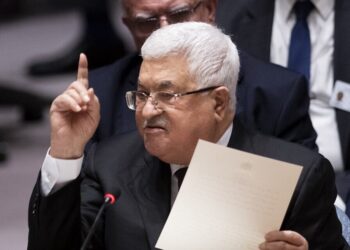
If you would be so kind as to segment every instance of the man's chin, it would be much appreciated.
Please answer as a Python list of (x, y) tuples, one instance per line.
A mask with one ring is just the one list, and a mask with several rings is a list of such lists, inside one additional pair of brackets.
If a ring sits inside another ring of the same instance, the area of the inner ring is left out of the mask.
[(165, 139), (159, 136), (149, 135), (144, 134), (144, 144), (147, 151), (151, 154), (159, 158), (164, 154), (170, 150), (167, 143), (163, 140)]

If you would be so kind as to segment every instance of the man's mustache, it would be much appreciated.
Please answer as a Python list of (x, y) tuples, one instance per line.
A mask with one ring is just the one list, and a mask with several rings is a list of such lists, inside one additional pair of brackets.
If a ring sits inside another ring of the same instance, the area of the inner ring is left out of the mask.
[(167, 124), (167, 120), (163, 117), (159, 116), (160, 117), (155, 117), (144, 121), (143, 126), (143, 128), (150, 127), (158, 127), (165, 128)]

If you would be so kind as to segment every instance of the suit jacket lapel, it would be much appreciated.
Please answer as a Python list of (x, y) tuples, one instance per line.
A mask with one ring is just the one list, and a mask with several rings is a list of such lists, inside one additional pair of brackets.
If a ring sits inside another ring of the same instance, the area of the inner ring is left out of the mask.
[(118, 61), (113, 64), (97, 70), (92, 73), (90, 77), (90, 80), (95, 90), (95, 92), (99, 97), (101, 104), (101, 120), (95, 136), (100, 140), (107, 138), (114, 134), (119, 134), (128, 131), (135, 130), (134, 112), (128, 109), (125, 100), (125, 92), (129, 90), (134, 90), (136, 89), (138, 74), (141, 62), (141, 58), (138, 54), (134, 53)]
[(110, 117), (114, 117), (114, 119), (111, 119), (112, 123), (113, 130), (113, 134), (118, 134), (128, 132), (136, 129), (135, 114), (134, 112), (128, 109), (125, 99), (125, 92), (132, 90), (136, 90), (137, 86), (137, 83), (140, 67), (142, 61), (141, 57), (137, 54), (133, 54), (128, 62), (123, 66), (126, 68), (121, 71), (121, 78), (116, 81), (120, 83), (116, 86), (111, 94), (113, 95), (112, 100), (114, 100), (113, 108), (113, 112)]
[(255, 0), (257, 1), (252, 1), (251, 5), (246, 8), (245, 12), (235, 28), (233, 28), (234, 35), (233, 39), (237, 44), (239, 48), (245, 50), (250, 54), (256, 57), (266, 61), (270, 61), (270, 45), (271, 39), (273, 18), (274, 8), (274, 0)]
[(147, 153), (145, 153), (144, 162), (144, 166), (141, 166), (142, 169), (140, 173), (130, 184), (130, 188), (137, 202), (144, 224), (149, 243), (151, 248), (154, 248), (168, 216), (170, 211), (170, 196), (171, 188), (170, 184), (171, 178), (170, 166), (151, 156)]
[[(349, 24), (350, 20), (350, 2), (347, 0), (335, 0), (335, 19), (334, 42), (334, 80), (342, 80), (350, 84), (350, 52), (349, 48), (350, 40), (350, 28)], [(343, 158), (344, 164), (346, 169), (350, 170), (350, 156), (349, 152), (350, 148), (350, 128), (349, 124), (350, 120), (350, 112), (343, 111), (336, 108), (336, 115), (341, 144)]]

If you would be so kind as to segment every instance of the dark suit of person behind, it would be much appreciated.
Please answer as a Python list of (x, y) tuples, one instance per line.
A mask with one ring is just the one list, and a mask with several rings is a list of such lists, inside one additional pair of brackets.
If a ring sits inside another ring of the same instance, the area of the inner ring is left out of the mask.
[[(237, 89), (237, 114), (245, 124), (246, 126), (257, 130), (265, 134), (274, 136), (282, 139), (300, 144), (317, 151), (316, 141), (316, 133), (313, 128), (308, 114), (309, 104), (307, 84), (305, 78), (298, 74), (289, 71), (279, 66), (263, 62), (252, 57), (240, 50), (241, 69)], [(125, 100), (125, 93), (130, 90), (135, 90), (137, 87), (139, 69), (142, 61), (141, 57), (136, 54), (133, 54), (113, 64), (91, 72), (89, 76), (89, 80), (90, 86), (94, 88), (96, 95), (99, 97), (101, 105), (101, 120), (95, 136), (95, 140), (99, 141), (107, 138), (114, 134), (118, 134), (137, 129), (136, 128), (134, 116), (134, 112), (128, 109)]]
[[(83, 174), (84, 178), (75, 181), (47, 198), (41, 197), (39, 183), (36, 184), (30, 203), (29, 224), (31, 225), (28, 250), (62, 250), (78, 249), (81, 243), (80, 234), (80, 224), (85, 238), (90, 226), (93, 221), (102, 202), (104, 193), (121, 191), (121, 195), (115, 204), (107, 208), (104, 216), (99, 223), (93, 242), (94, 249), (153, 249), (168, 216), (170, 209), (170, 167), (155, 157), (151, 156), (145, 150), (142, 140), (136, 132), (132, 132), (119, 136), (115, 136), (105, 141), (98, 146), (87, 162), (87, 166)], [(346, 249), (344, 240), (341, 236), (341, 228), (337, 219), (333, 204), (336, 194), (334, 186), (334, 174), (329, 162), (323, 157), (300, 146), (248, 131), (238, 121), (234, 123), (234, 129), (228, 146), (234, 148), (248, 152), (304, 166), (282, 225), (281, 229), (298, 231), (308, 240), (310, 249)]]
[[(250, 54), (264, 61), (270, 61), (270, 54), (275, 0), (236, 0), (234, 1), (219, 1), (217, 20), (219, 26), (224, 28), (225, 32), (234, 34), (233, 39), (237, 46), (246, 51)], [(350, 83), (350, 51), (348, 47), (350, 43), (350, 27), (348, 24), (350, 21), (350, 2), (346, 0), (335, 0), (334, 37), (334, 55), (333, 59), (334, 75), (334, 81), (339, 80)], [(345, 170), (350, 170), (350, 113), (336, 108), (336, 117), (340, 139), (344, 165)], [(234, 11), (229, 13), (230, 5)]]
[[(226, 32), (234, 34), (233, 40), (238, 46), (254, 56), (264, 61), (270, 62), (272, 32), (273, 28), (275, 4), (275, 0), (240, 0), (228, 1), (224, 0), (219, 2), (217, 10), (217, 22)], [(350, 26), (348, 25), (350, 21), (350, 2), (346, 0), (334, 0), (334, 33), (333, 37), (334, 41), (334, 49), (332, 61), (334, 70), (333, 75), (334, 82), (340, 80), (346, 83), (350, 83), (350, 52), (349, 48), (350, 40)], [(340, 142), (342, 159), (345, 172), (337, 172), (337, 183), (338, 191), (342, 198), (350, 204), (350, 129), (350, 112), (335, 108), (335, 113)], [(328, 132), (324, 131), (325, 135)]]

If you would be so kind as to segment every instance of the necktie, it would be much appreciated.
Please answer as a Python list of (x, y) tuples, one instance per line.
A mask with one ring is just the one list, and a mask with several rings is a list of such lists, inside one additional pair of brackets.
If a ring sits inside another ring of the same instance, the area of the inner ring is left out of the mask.
[(188, 168), (186, 167), (185, 167), (178, 169), (175, 173), (176, 178), (177, 176), (178, 184), (178, 188), (180, 189), (181, 186), (185, 175)]
[(311, 52), (310, 32), (308, 27), (307, 18), (314, 6), (310, 0), (303, 1), (297, 1), (295, 4), (293, 9), (296, 15), (296, 22), (293, 28), (290, 41), (288, 63), (288, 68), (298, 72), (306, 76), (307, 79), (310, 79)]

